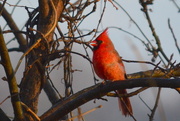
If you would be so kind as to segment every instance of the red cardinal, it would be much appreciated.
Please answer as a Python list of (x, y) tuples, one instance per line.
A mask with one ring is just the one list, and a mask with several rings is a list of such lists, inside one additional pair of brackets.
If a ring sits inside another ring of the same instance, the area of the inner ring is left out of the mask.
[[(120, 80), (124, 80), (126, 79), (126, 75), (124, 65), (122, 62), (121, 58), (115, 49), (113, 44), (109, 37), (108, 38), (107, 30), (109, 29), (107, 29), (99, 35), (95, 40), (91, 42), (91, 44), (94, 48), (93, 49), (93, 58), (92, 60), (94, 69), (96, 73), (101, 79), (115, 81)], [(123, 98), (119, 99), (119, 104), (120, 110), (121, 110), (123, 115), (127, 116), (128, 115), (132, 115), (132, 109), (130, 101), (128, 97), (121, 97)], [(124, 88), (123, 90), (117, 90), (117, 93), (120, 94), (127, 94), (127, 92)]]

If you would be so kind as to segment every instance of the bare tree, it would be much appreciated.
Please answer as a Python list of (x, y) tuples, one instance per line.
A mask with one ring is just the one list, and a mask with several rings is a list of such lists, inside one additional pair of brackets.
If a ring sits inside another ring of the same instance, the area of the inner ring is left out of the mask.
[[(153, 6), (154, 0), (139, 0), (139, 4), (141, 8), (140, 12), (143, 12), (147, 21), (150, 30), (155, 41), (155, 44), (149, 39), (137, 23), (118, 1), (114, 1), (110, 0), (106, 1), (101, 1), (103, 7), (99, 18), (95, 20), (97, 23), (96, 27), (92, 30), (84, 31), (80, 29), (81, 24), (91, 15), (97, 12), (98, 5), (100, 1), (99, 0), (78, 0), (73, 2), (66, 0), (39, 0), (37, 9), (26, 6), (21, 6), (19, 2), (15, 5), (10, 4), (7, 0), (3, 0), (0, 4), (0, 14), (6, 22), (9, 29), (4, 28), (3, 30), (0, 30), (0, 47), (1, 63), (7, 76), (2, 79), (8, 82), (9, 88), (10, 96), (13, 107), (14, 115), (13, 119), (17, 121), (36, 121), (40, 120), (45, 121), (68, 120), (72, 120), (75, 118), (70, 114), (74, 109), (78, 109), (79, 113), (78, 118), (82, 118), (86, 114), (81, 113), (80, 106), (94, 99), (100, 99), (105, 100), (103, 96), (117, 97), (120, 96), (110, 92), (114, 90), (127, 88), (129, 89), (139, 87), (139, 89), (126, 95), (119, 95), (122, 96), (135, 96), (149, 87), (157, 87), (159, 88), (156, 100), (149, 116), (149, 120), (152, 121), (158, 105), (158, 101), (160, 96), (162, 87), (173, 88), (179, 92), (180, 82), (179, 84), (180, 68), (178, 61), (173, 62), (173, 55), (170, 57), (165, 53), (161, 43), (162, 42), (159, 38), (149, 14), (150, 11), (149, 6)], [(92, 68), (92, 72), (94, 75), (94, 83), (95, 84), (74, 94), (73, 87), (73, 73), (80, 70), (73, 70), (73, 64), (72, 55), (76, 55), (83, 58), (91, 65), (91, 58), (89, 55), (88, 50), (92, 50), (88, 43), (93, 39), (84, 41), (86, 37), (94, 35), (93, 38), (95, 37), (98, 31), (107, 7), (107, 3), (112, 5), (114, 8), (122, 10), (137, 28), (142, 35), (143, 39), (126, 30), (116, 26), (110, 27), (119, 30), (140, 41), (144, 46), (146, 51), (150, 53), (152, 57), (152, 61), (130, 60), (123, 59), (124, 62), (131, 63), (150, 64), (155, 68), (147, 71), (136, 71), (138, 73), (128, 74), (128, 80), (122, 81), (102, 83), (98, 83)], [(15, 9), (19, 7), (23, 8), (27, 11), (28, 17), (23, 29), (21, 30), (16, 26), (18, 26), (9, 12), (6, 10), (5, 5), (9, 5)], [(63, 67), (63, 81), (62, 85), (65, 87), (64, 92), (59, 92), (54, 85), (54, 80), (52, 80), (51, 73), (62, 64)], [(46, 111), (41, 116), (37, 116), (39, 99), (42, 89), (43, 89), (52, 105), (52, 107)], [(7, 42), (3, 35), (13, 33), (15, 39), (20, 47), (7, 48), (6, 42)], [(12, 52), (21, 52), (22, 54), (17, 64), (16, 68), (13, 69), (9, 55)], [(21, 82), (18, 84), (16, 80), (16, 73), (23, 60), (25, 63), (23, 75)], [(177, 39), (169, 18), (168, 25), (177, 49), (180, 52)], [(78, 44), (84, 48), (85, 54), (73, 50), (74, 44)], [(10, 120), (2, 110), (0, 110), (0, 119), (3, 121), (8, 121)], [(179, 9), (178, 4), (174, 1), (172, 1), (177, 9)], [(157, 58), (161, 61), (158, 64), (154, 64)], [(68, 28), (66, 31), (61, 29), (64, 25)], [(138, 120), (136, 118), (132, 116), (133, 120)], [(50, 64), (56, 60), (54, 65)], [(90, 12), (86, 10), (90, 8)]]

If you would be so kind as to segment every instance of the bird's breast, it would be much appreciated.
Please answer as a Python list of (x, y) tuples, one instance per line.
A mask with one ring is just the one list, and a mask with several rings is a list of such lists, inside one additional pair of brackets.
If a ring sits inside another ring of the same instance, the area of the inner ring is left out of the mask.
[(125, 79), (124, 74), (125, 74), (124, 67), (123, 65), (119, 63), (119, 58), (120, 60), (119, 54), (118, 56), (114, 53), (109, 51), (107, 52), (95, 51), (97, 52), (93, 54), (93, 63), (94, 69), (97, 75), (101, 78), (107, 80), (113, 80), (111, 81), (118, 80), (123, 80)]

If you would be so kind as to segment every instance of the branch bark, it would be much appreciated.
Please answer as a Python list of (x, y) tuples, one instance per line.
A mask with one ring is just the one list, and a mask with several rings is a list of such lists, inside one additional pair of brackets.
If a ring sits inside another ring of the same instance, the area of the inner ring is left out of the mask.
[[(30, 48), (30, 49), (25, 52), (21, 59), (28, 54), (28, 56), (27, 60), (28, 60), (26, 69), (24, 73), (24, 76), (21, 82), (20, 89), (21, 87), (20, 94), (21, 100), (33, 111), (37, 114), (38, 107), (37, 109), (38, 104), (39, 94), (40, 94), (43, 87), (46, 79), (45, 74), (46, 64), (49, 61), (46, 55), (48, 54), (49, 50), (48, 46), (49, 42), (53, 41), (53, 33), (59, 18), (64, 8), (64, 1), (62, 0), (49, 0), (51, 1), (43, 0), (39, 0), (39, 17), (36, 37), (35, 35), (36, 40), (31, 40), (29, 41), (35, 42)], [(34, 121), (35, 119), (27, 113), (25, 113), (26, 119)]]
[(55, 121), (61, 118), (66, 115), (73, 110), (84, 104), (89, 101), (94, 99), (98, 99), (107, 94), (108, 92), (120, 89), (129, 89), (137, 87), (157, 87), (172, 88), (176, 88), (180, 87), (180, 79), (166, 79), (154, 78), (156, 79), (150, 78), (143, 78), (139, 79), (131, 79), (123, 81), (122, 80), (118, 81), (103, 83), (98, 84), (82, 90), (71, 96), (59, 102), (51, 108), (41, 116), (40, 117), (42, 121)]
[(24, 117), (22, 107), (20, 101), (18, 88), (15, 76), (14, 75), (13, 67), (12, 66), (8, 52), (3, 36), (1, 29), (0, 27), (0, 52), (2, 64), (6, 73), (8, 84), (9, 85), (9, 89), (11, 96), (11, 101), (12, 103), (15, 116), (15, 120), (20, 121), (24, 121)]
[(178, 64), (174, 67), (169, 69), (163, 70), (159, 69), (153, 70), (149, 70), (135, 73), (131, 74), (127, 74), (128, 79), (135, 79), (140, 78), (153, 77), (157, 78), (161, 77), (164, 78), (175, 77), (179, 77), (180, 75), (180, 65)]
[[(16, 31), (14, 33), (15, 37), (17, 40), (19, 44), (20, 48), (22, 52), (25, 52), (27, 48), (27, 42), (25, 38), (23, 37), (22, 33), (18, 33), (19, 30), (16, 24), (9, 13), (8, 12), (4, 7), (2, 10), (2, 15), (3, 17), (6, 21), (8, 25), (11, 29), (11, 30)], [(2, 8), (3, 7), (1, 3), (0, 4), (0, 8)]]
[(1, 108), (0, 109), (0, 121), (11, 121), (9, 118)]

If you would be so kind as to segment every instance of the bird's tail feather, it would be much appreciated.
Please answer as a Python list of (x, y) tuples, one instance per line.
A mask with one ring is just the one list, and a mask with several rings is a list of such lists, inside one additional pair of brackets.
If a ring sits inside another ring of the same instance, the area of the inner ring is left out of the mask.
[[(122, 113), (124, 116), (128, 116), (133, 114), (132, 107), (130, 101), (131, 100), (127, 97), (120, 97), (119, 100), (119, 107), (122, 112)], [(117, 93), (120, 94), (127, 94), (127, 92), (124, 88), (124, 90), (117, 90)]]

